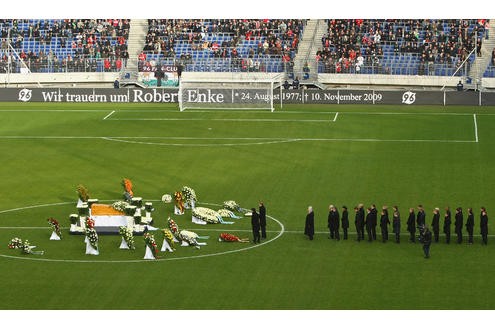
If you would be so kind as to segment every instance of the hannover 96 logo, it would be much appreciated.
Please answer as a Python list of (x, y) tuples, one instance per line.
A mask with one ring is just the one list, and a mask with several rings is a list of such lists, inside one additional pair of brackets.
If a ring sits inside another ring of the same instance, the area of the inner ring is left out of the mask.
[(26, 102), (30, 100), (32, 96), (32, 90), (28, 89), (23, 89), (19, 91), (19, 95), (18, 100), (21, 101)]
[(410, 91), (406, 92), (402, 95), (402, 103), (407, 104), (413, 104), (415, 102), (416, 98), (416, 93), (414, 93)]

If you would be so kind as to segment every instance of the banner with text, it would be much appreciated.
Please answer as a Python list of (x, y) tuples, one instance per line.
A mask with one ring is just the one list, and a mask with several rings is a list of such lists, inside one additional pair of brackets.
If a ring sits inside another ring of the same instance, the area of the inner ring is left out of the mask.
[[(420, 105), (448, 105), (495, 106), (495, 93), (482, 93), (470, 91), (461, 92), (453, 91), (446, 92), (438, 91), (387, 91), (365, 90), (330, 90), (301, 89), (297, 90), (274, 90), (273, 96), (275, 105), (282, 104), (349, 104)], [(0, 101), (9, 102), (45, 102), (88, 103), (178, 103), (178, 88), (127, 88), (121, 89), (99, 88), (3, 88), (0, 91)], [(267, 93), (259, 89), (245, 89), (241, 90), (223, 89), (196, 89), (182, 95), (188, 100), (207, 103), (214, 102), (219, 104), (261, 102), (268, 102)]]

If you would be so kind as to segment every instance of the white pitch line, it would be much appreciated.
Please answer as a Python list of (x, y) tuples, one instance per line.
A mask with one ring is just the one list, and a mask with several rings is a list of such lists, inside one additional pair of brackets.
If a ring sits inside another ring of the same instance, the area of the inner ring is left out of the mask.
[[(476, 143), (476, 140), (452, 140), (430, 139), (387, 139), (365, 138), (294, 138), (254, 137), (252, 138), (248, 137), (244, 138), (224, 137), (211, 138), (207, 137), (170, 137), (148, 136), (0, 136), (0, 139), (98, 139), (123, 142), (118, 139), (137, 139), (174, 140), (258, 140), (256, 141), (264, 140), (266, 141), (259, 144), (273, 143), (307, 141), (336, 142), (394, 142), (396, 143), (405, 142), (456, 143)], [(158, 144), (156, 143), (148, 143), (151, 144)], [(329, 122), (327, 119), (325, 122)], [(242, 143), (237, 145), (243, 145)]]
[(474, 125), (475, 133), (475, 142), (477, 143), (479, 142), (478, 135), (477, 119), (476, 114), (473, 114)]
[(115, 110), (113, 111), (103, 118), (103, 120), (105, 120), (111, 116), (111, 115), (115, 113)]
[(319, 120), (297, 119), (254, 119), (226, 118), (218, 119), (212, 118), (120, 118), (116, 119), (109, 119), (115, 121), (220, 121), (243, 122), (324, 122), (328, 122), (328, 120)]

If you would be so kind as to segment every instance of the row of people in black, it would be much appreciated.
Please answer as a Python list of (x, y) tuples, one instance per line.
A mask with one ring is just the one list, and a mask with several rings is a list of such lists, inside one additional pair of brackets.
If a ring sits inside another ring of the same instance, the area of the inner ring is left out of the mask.
[[(355, 224), (357, 236), (357, 241), (364, 240), (364, 231), (366, 230), (369, 242), (377, 239), (376, 228), (378, 224), (378, 211), (374, 204), (365, 210), (363, 204), (360, 204), (354, 208), (355, 214)], [(330, 205), (328, 217), (328, 226), (330, 233), (328, 238), (333, 239), (340, 240), (339, 228), (342, 224), (343, 235), (343, 239), (348, 239), (349, 219), (349, 214), (346, 206), (342, 206), (342, 216), (334, 205)], [(414, 208), (410, 208), (407, 223), (407, 230), (410, 234), (409, 242), (416, 242), (416, 233), (422, 234), (426, 227), (426, 214), (422, 205), (419, 206), (416, 214)], [(390, 220), (387, 206), (383, 206), (381, 211), (380, 220), (381, 237), (383, 242), (388, 241)], [(454, 230), (457, 235), (457, 243), (462, 243), (463, 239), (462, 234), (464, 223), (464, 214), (462, 208), (458, 206), (455, 213)], [(395, 242), (400, 244), (401, 217), (398, 206), (393, 206), (392, 221), (392, 230), (395, 235)], [(481, 207), (480, 214), (480, 227), (483, 245), (487, 245), (488, 227), (488, 217), (485, 207)], [(433, 217), (431, 225), (435, 242), (439, 242), (440, 226), (440, 208), (435, 208), (433, 212)], [(473, 208), (467, 208), (467, 218), (465, 226), (468, 233), (468, 243), (473, 244), (474, 220)], [(445, 210), (443, 229), (446, 239), (446, 244), (450, 243), (452, 216), (448, 206)], [(306, 218), (305, 233), (312, 241), (314, 234), (314, 212), (310, 206)]]

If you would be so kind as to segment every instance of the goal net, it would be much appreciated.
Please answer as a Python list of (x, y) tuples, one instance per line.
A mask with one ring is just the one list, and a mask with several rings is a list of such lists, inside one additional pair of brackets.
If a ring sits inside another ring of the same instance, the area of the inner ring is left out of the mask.
[(251, 109), (264, 109), (274, 111), (273, 100), (273, 92), (274, 82), (269, 80), (265, 81), (224, 81), (220, 82), (204, 81), (188, 81), (180, 80), (178, 96), (180, 112), (189, 109), (243, 109), (247, 110)]

